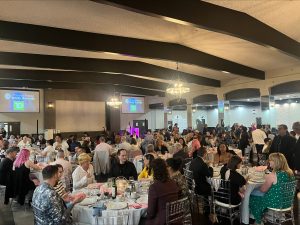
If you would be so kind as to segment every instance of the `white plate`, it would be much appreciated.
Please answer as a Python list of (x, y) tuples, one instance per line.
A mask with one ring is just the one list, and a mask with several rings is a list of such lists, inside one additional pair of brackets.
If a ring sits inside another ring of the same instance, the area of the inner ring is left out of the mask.
[(79, 205), (86, 206), (94, 204), (97, 202), (97, 198), (93, 197), (94, 198), (85, 198), (81, 203), (80, 201)]
[(127, 203), (125, 202), (108, 202), (107, 206), (106, 204), (107, 208), (107, 209), (112, 210), (118, 210), (123, 209), (127, 207)]
[(136, 200), (136, 203), (141, 204), (148, 204), (148, 196), (146, 195), (144, 195), (142, 196)]

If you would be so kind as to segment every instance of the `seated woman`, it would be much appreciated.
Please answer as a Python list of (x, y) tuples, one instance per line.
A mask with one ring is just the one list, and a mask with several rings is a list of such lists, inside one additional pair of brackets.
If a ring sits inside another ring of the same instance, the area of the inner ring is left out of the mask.
[[(292, 181), (295, 179), (292, 171), (289, 167), (286, 159), (284, 155), (280, 153), (273, 153), (269, 155), (269, 159), (270, 167), (274, 170), (269, 174), (265, 178), (265, 182), (259, 189), (259, 191), (255, 191), (251, 194), (250, 199), (250, 211), (254, 217), (256, 223), (260, 224), (263, 215), (265, 211), (268, 207), (273, 208), (277, 208), (281, 206), (282, 196), (280, 185), (283, 183)], [(285, 208), (291, 207), (290, 205), (286, 205)]]
[(78, 157), (78, 161), (79, 165), (74, 171), (72, 175), (73, 183), (73, 190), (77, 190), (88, 186), (90, 184), (95, 183), (94, 170), (92, 165), (91, 164), (91, 157), (86, 153), (81, 153)]
[(154, 183), (150, 185), (149, 190), (148, 201), (147, 218), (146, 225), (161, 225), (166, 223), (166, 202), (172, 202), (178, 200), (179, 189), (177, 185), (174, 181), (170, 179), (165, 161), (159, 158), (158, 159), (154, 159), (152, 163), (153, 171)]
[(170, 178), (175, 181), (179, 188), (180, 189), (179, 196), (181, 198), (187, 197), (188, 191), (188, 189), (185, 178), (184, 177), (180, 172), (182, 161), (180, 158), (170, 158), (166, 160), (167, 167), (169, 174)]
[(151, 164), (154, 159), (154, 156), (151, 154), (147, 154), (143, 157), (144, 161), (144, 167), (140, 174), (139, 173), (138, 180), (151, 179), (153, 178), (153, 172)]
[(246, 181), (244, 177), (235, 170), (240, 169), (242, 161), (241, 158), (235, 155), (236, 156), (232, 156), (227, 165), (227, 171), (224, 173), (221, 172), (221, 179), (228, 180), (230, 180), (231, 198), (231, 204), (236, 205), (237, 205), (241, 202), (243, 194), (245, 190)]
[(31, 161), (29, 160), (30, 152), (30, 151), (26, 149), (22, 149), (19, 153), (15, 161), (14, 162), (13, 167), (15, 171), (15, 186), (14, 193), (17, 198), (18, 204), (23, 205), (25, 201), (25, 197), (29, 192), (30, 191), (34, 191), (35, 187), (36, 187), (35, 183), (38, 184), (38, 181), (34, 181), (30, 179), (30, 168), (37, 170), (41, 170), (42, 168)]
[(157, 152), (161, 152), (162, 156), (163, 155), (166, 153), (168, 153), (168, 149), (167, 148), (164, 144), (162, 139), (158, 138), (156, 145), (155, 151)]
[(222, 165), (227, 164), (230, 158), (230, 155), (229, 150), (227, 145), (223, 143), (222, 143), (218, 146), (217, 151), (217, 152), (214, 156), (214, 163), (220, 165)]

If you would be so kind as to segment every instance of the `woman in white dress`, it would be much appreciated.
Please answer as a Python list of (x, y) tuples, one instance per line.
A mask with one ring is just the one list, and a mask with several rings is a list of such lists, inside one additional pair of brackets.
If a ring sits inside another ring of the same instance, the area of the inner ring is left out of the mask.
[(88, 186), (90, 184), (95, 183), (94, 171), (93, 167), (91, 163), (91, 158), (87, 153), (83, 153), (78, 156), (78, 161), (79, 165), (74, 171), (72, 175), (73, 183), (73, 191), (78, 190)]

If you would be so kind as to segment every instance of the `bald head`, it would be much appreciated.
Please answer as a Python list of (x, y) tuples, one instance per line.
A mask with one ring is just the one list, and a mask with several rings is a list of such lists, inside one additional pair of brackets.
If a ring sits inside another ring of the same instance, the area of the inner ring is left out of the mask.
[(294, 123), (293, 124), (292, 128), (295, 133), (299, 135), (300, 135), (300, 122), (298, 121)]

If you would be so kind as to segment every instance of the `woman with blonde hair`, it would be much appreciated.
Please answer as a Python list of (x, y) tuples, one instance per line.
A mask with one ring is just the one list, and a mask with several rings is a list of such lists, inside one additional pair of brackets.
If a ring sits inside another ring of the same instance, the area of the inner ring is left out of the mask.
[[(250, 197), (250, 210), (255, 219), (256, 223), (260, 225), (262, 217), (267, 208), (277, 208), (281, 206), (282, 202), (282, 193), (280, 189), (280, 184), (292, 181), (295, 179), (292, 171), (289, 167), (286, 159), (284, 155), (280, 153), (273, 153), (269, 155), (269, 159), (270, 167), (274, 170), (265, 177), (265, 181), (260, 188), (252, 193)], [(291, 207), (287, 205), (286, 208)]]
[(73, 190), (77, 190), (88, 186), (90, 184), (95, 183), (94, 170), (92, 165), (91, 164), (91, 158), (87, 153), (83, 153), (78, 156), (78, 161), (79, 165), (74, 171), (72, 175), (73, 183)]

